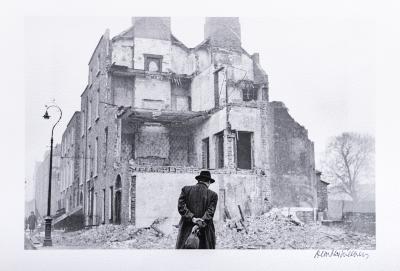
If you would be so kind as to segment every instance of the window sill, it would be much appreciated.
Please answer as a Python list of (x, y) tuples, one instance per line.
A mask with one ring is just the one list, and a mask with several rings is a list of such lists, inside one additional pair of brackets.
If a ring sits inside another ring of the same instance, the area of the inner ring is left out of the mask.
[(95, 121), (96, 123), (98, 121), (100, 117), (98, 116), (96, 116)]
[(89, 132), (91, 130), (91, 126), (89, 126), (88, 129)]
[(100, 70), (98, 70), (96, 74), (96, 76), (97, 78), (100, 74)]

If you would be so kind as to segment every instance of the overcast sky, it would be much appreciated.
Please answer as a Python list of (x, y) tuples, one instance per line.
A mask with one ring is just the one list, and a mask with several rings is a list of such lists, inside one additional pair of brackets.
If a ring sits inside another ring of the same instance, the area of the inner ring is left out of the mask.
[[(349, 20), (319, 17), (284, 20), (276, 18), (241, 18), (242, 46), (249, 53), (259, 52), (261, 64), (269, 76), (270, 86), (270, 100), (283, 101), (296, 121), (308, 129), (310, 139), (315, 142), (316, 160), (317, 164), (328, 139), (345, 131), (351, 131), (374, 134), (375, 128), (375, 26), (373, 21), (363, 20)], [(63, 111), (63, 117), (55, 132), (55, 142), (60, 142), (62, 133), (74, 112), (80, 110), (80, 96), (87, 84), (88, 61), (101, 35), (109, 27), (112, 37), (128, 28), (131, 23), (131, 17), (25, 17), (25, 52), (26, 141), (25, 172), (28, 179), (32, 178), (35, 161), (40, 161), (49, 145), (52, 122), (42, 119), (45, 110), (44, 106), (54, 99)], [(172, 17), (172, 33), (189, 47), (193, 47), (203, 40), (203, 32), (204, 18), (198, 17)]]

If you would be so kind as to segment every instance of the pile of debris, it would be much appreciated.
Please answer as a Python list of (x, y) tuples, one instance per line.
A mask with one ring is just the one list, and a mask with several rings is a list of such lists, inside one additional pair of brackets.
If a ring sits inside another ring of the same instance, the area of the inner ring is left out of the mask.
[(261, 216), (241, 218), (237, 220), (228, 220), (223, 224), (219, 225), (216, 230), (217, 234), (217, 248), (226, 249), (356, 249), (375, 249), (375, 237), (363, 233), (347, 232), (343, 229), (314, 224), (304, 224), (294, 217), (288, 216), (284, 216), (280, 210), (276, 208)]
[(116, 225), (108, 224), (74, 232), (67, 232), (59, 234), (53, 234), (53, 245), (64, 248), (70, 247), (71, 248), (148, 248), (174, 248), (175, 242), (175, 237), (177, 234), (177, 229), (168, 235), (164, 234), (158, 227), (166, 218), (162, 218), (154, 221), (149, 227), (137, 228), (131, 225)]
[[(243, 217), (242, 212), (240, 219), (228, 219), (224, 222), (216, 222), (217, 248), (222, 249), (375, 249), (375, 236), (366, 234), (347, 231), (343, 228), (318, 225), (314, 223), (304, 224), (295, 217), (285, 216), (280, 209), (274, 208), (264, 215), (253, 217)], [(166, 217), (154, 221), (149, 227), (137, 228), (131, 225), (127, 226), (119, 225), (103, 225), (90, 229), (53, 235), (53, 244), (61, 248), (117, 248), (140, 249), (174, 249), (179, 228), (170, 221), (166, 222)]]

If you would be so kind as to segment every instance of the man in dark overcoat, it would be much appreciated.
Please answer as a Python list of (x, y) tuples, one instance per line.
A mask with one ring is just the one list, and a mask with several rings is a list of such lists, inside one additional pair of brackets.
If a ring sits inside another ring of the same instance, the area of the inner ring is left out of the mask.
[(30, 234), (32, 234), (36, 227), (37, 221), (37, 219), (33, 211), (32, 211), (29, 217), (28, 218), (28, 222), (29, 226)]
[(177, 249), (183, 249), (186, 240), (190, 234), (193, 226), (197, 224), (200, 228), (199, 241), (199, 249), (215, 249), (216, 240), (213, 219), (217, 204), (218, 198), (218, 194), (208, 188), (210, 184), (216, 182), (211, 177), (210, 171), (201, 171), (200, 175), (196, 176), (195, 179), (199, 182), (195, 185), (183, 187), (178, 202), (178, 211), (181, 215), (181, 219), (179, 225), (179, 231), (176, 246)]

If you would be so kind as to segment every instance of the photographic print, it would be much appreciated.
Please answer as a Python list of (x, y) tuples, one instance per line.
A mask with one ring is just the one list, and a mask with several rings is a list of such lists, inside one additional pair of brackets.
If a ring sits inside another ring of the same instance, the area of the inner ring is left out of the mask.
[(72, 249), (192, 249), (337, 250), (376, 250), (375, 176), (374, 33), (365, 31), (374, 22), (364, 21), (305, 18), (287, 20), (272, 18), (232, 17), (32, 17), (25, 19), (25, 57), (26, 131), (25, 227), (24, 232), (25, 250)]

